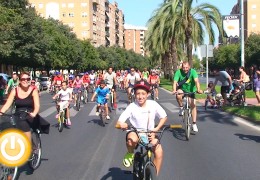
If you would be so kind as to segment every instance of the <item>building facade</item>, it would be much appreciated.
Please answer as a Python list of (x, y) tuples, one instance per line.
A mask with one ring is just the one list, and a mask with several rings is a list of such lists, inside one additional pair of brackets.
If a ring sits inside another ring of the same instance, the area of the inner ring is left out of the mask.
[(138, 27), (127, 25), (125, 25), (125, 32), (124, 30), (125, 36), (125, 49), (130, 50), (132, 49), (135, 52), (144, 56), (146, 54), (145, 52), (144, 45), (144, 41), (145, 33), (147, 30), (147, 28), (143, 27)]
[[(249, 37), (251, 33), (260, 33), (260, 0), (243, 0), (244, 2), (244, 30), (245, 38)], [(231, 12), (231, 14), (240, 14), (240, 4), (241, 0), (238, 0), (237, 4), (234, 6)]]
[(52, 18), (60, 21), (64, 24), (69, 26), (79, 39), (89, 39), (96, 48), (101, 45), (108, 46), (116, 45), (122, 47), (124, 43), (123, 38), (124, 32), (124, 15), (122, 11), (118, 7), (117, 2), (111, 3), (107, 0), (29, 0), (30, 5), (35, 8), (37, 13), (44, 18)]

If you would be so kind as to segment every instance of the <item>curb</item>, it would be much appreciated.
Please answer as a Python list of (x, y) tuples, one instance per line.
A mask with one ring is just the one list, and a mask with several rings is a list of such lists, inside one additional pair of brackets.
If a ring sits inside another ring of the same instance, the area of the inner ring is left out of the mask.
[[(221, 111), (226, 113), (232, 115), (232, 119), (233, 117), (234, 121), (238, 121), (240, 123), (253, 128), (256, 130), (260, 131), (260, 122), (256, 122), (254, 119), (239, 115), (238, 115), (234, 113), (228, 112), (221, 109)], [(166, 92), (170, 94), (172, 92), (168, 90), (161, 87), (159, 87), (160, 89), (165, 91)], [(201, 105), (203, 105), (203, 103), (197, 100), (197, 104), (198, 103)]]

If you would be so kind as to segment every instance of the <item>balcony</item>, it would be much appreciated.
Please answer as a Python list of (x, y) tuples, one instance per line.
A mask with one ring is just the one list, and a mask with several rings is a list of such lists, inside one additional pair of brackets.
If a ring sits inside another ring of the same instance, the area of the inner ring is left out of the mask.
[(119, 35), (119, 30), (118, 29), (115, 30), (117, 35), (118, 33)]
[(109, 27), (108, 28), (110, 27), (110, 23), (106, 23), (105, 27)]
[(93, 4), (98, 4), (96, 5), (100, 4), (99, 1), (100, 0), (92, 0)]
[(116, 7), (115, 12), (118, 13), (119, 11), (118, 7), (117, 9)]
[(93, 23), (97, 24), (96, 23), (97, 21), (96, 17), (93, 17)]
[(106, 31), (106, 36), (109, 37), (110, 37), (110, 35), (109, 31)]

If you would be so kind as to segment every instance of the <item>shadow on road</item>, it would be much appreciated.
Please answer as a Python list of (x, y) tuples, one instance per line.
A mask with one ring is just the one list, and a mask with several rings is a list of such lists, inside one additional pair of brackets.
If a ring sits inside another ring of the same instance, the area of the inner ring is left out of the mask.
[[(86, 123), (91, 123), (96, 124), (103, 127), (103, 124), (100, 119), (94, 119), (90, 120)], [(107, 123), (105, 124), (108, 124), (108, 120)]]
[(121, 169), (117, 167), (112, 167), (114, 168), (109, 168), (109, 172), (100, 179), (103, 180), (109, 180), (107, 179), (112, 180), (132, 180), (132, 173), (130, 171), (126, 171)]
[(249, 135), (241, 134), (237, 134), (239, 133), (235, 134), (234, 135), (238, 136), (241, 140), (245, 140), (254, 141), (258, 143), (260, 143), (260, 136)]
[(229, 114), (216, 109), (210, 110), (205, 111), (203, 108), (205, 107), (198, 107), (198, 116), (199, 114), (198, 120), (202, 122), (207, 121), (212, 121), (216, 123), (225, 124), (234, 126), (238, 126), (238, 124), (233, 121), (233, 119), (232, 115)]

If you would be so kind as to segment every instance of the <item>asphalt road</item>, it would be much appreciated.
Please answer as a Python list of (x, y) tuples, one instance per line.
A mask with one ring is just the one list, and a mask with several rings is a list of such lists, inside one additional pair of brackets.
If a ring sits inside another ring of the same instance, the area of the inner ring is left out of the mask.
[[(72, 106), (71, 112), (72, 118), (72, 125), (70, 129), (64, 129), (61, 133), (57, 131), (55, 115), (55, 106), (51, 99), (51, 95), (46, 93), (41, 96), (41, 115), (51, 123), (51, 130), (49, 135), (42, 135), (42, 139), (43, 153), (41, 166), (37, 170), (33, 172), (26, 166), (19, 168), (19, 179), (24, 180), (128, 180), (132, 179), (129, 172), (132, 168), (125, 168), (122, 164), (122, 159), (126, 151), (125, 144), (125, 132), (115, 129), (114, 126), (118, 117), (126, 107), (126, 94), (119, 90), (118, 97), (118, 107), (116, 111), (112, 111), (111, 119), (105, 128), (99, 125), (99, 119), (95, 114), (95, 103), (90, 103), (84, 106), (79, 112), (75, 111)], [(190, 141), (186, 141), (182, 130), (167, 131), (164, 134), (161, 142), (164, 150), (164, 160), (159, 179), (162, 180), (201, 180), (260, 180), (260, 158), (259, 154), (260, 150), (260, 132), (242, 124), (234, 120), (232, 116), (214, 109), (206, 112), (199, 106), (198, 124), (199, 132), (192, 135)], [(160, 90), (160, 98), (158, 101), (166, 111), (168, 116), (168, 124), (177, 124), (181, 123), (181, 119), (178, 115), (178, 108), (174, 97), (164, 90)]]

